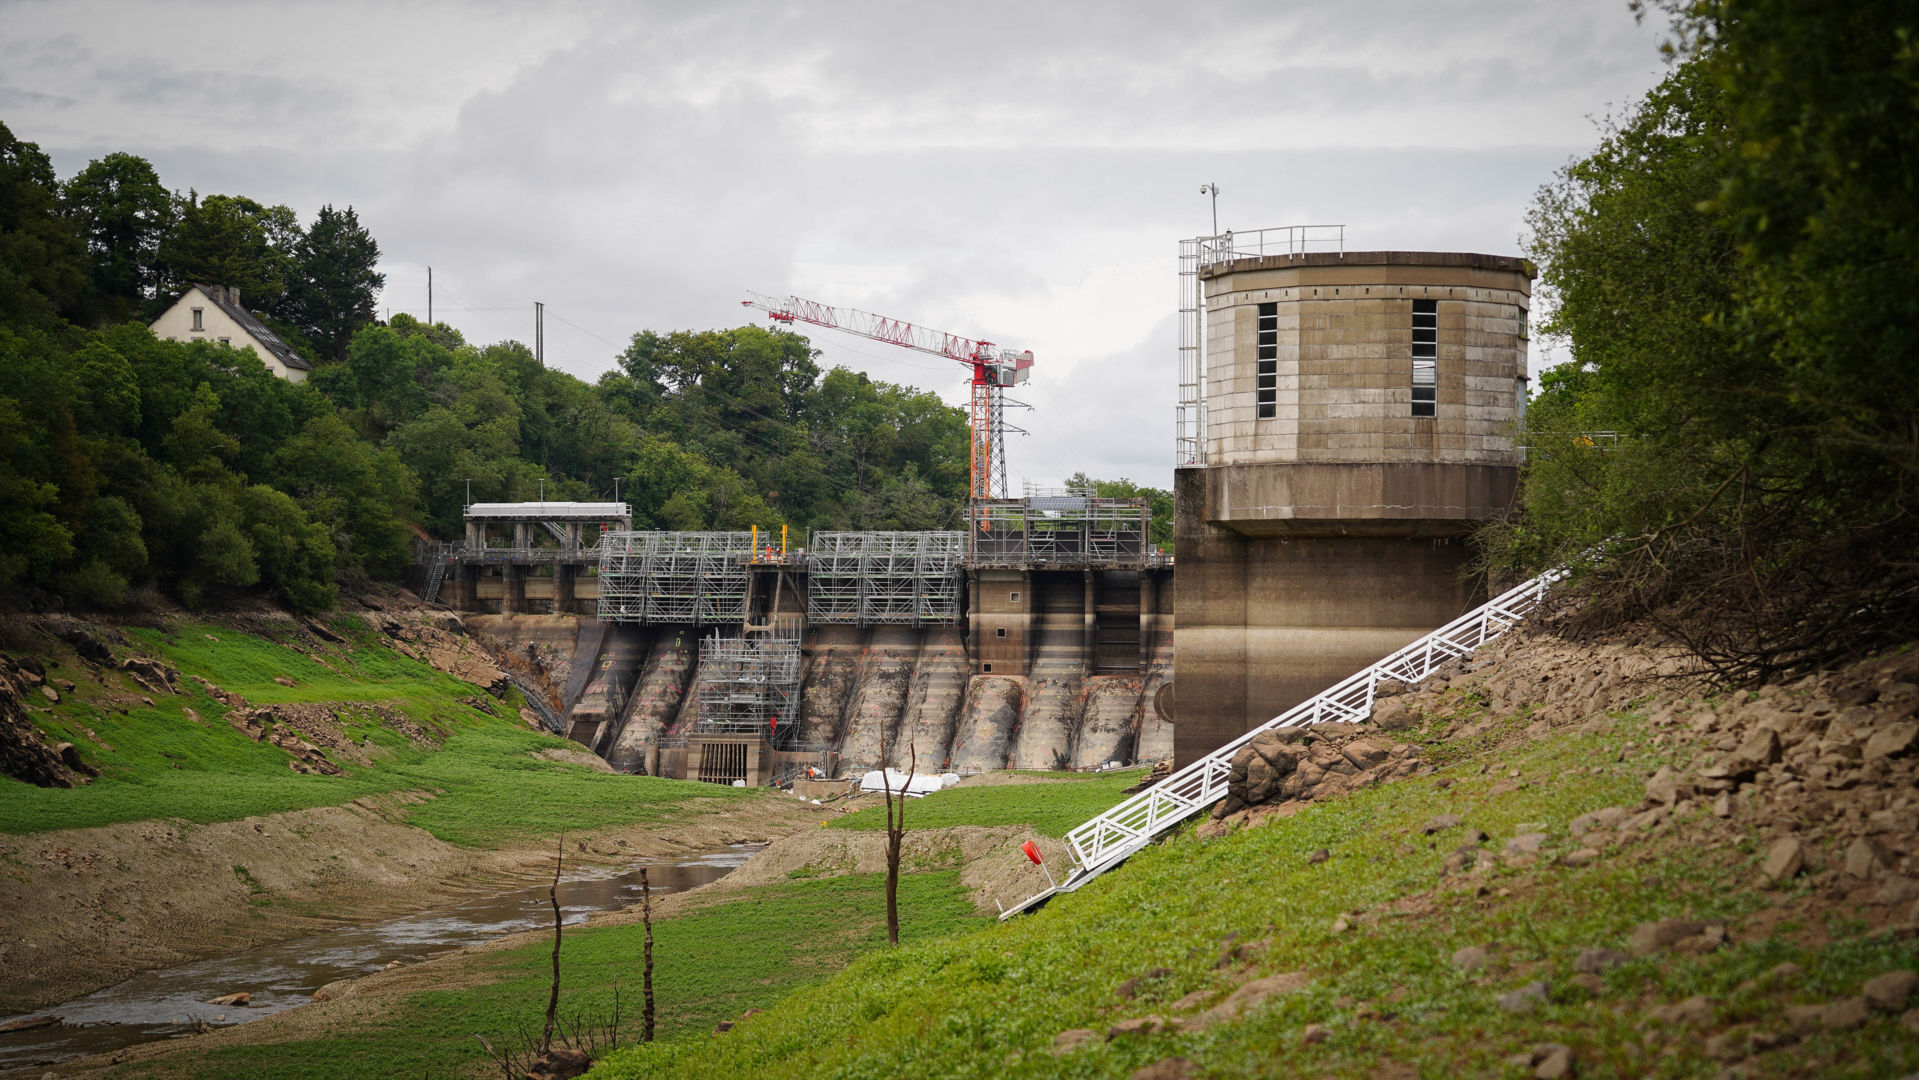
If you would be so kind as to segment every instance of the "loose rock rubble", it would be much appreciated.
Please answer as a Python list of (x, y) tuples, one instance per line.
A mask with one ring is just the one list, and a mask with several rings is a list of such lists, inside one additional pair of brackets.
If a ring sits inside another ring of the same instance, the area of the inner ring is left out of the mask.
[(1323, 723), (1265, 731), (1250, 741), (1232, 759), (1227, 796), (1213, 810), (1213, 822), (1227, 821), (1252, 806), (1311, 801), (1417, 774), (1424, 770), (1416, 746), (1383, 738), (1374, 724)]

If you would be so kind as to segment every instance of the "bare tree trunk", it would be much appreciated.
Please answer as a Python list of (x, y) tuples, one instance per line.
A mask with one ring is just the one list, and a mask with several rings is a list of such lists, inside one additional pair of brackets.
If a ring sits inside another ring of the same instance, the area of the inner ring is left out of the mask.
[(544, 1055), (550, 1050), (560, 991), (560, 958), (562, 935), (562, 913), (557, 898), (557, 887), (561, 876), (564, 854), (564, 835), (562, 831), (556, 856), (556, 865), (554, 878), (549, 890), (549, 895), (554, 917), (554, 941), (552, 955), (552, 977), (549, 1001), (546, 1012), (545, 1023), (539, 1046), (539, 1055)]
[(899, 926), (897, 896), (900, 858), (905, 824), (905, 791), (916, 769), (916, 742), (912, 744), (909, 765), (895, 804), (895, 795), (886, 776), (887, 763), (890, 759), (890, 752), (882, 742), (882, 786), (887, 812), (887, 867), (885, 887), (888, 940), (890, 946), (898, 946)]
[(655, 1003), (653, 983), (653, 936), (650, 912), (650, 888), (646, 868), (640, 870), (642, 889), (642, 916), (644, 929), (643, 950), (643, 1019), (642, 1042), (650, 1042), (654, 1039), (655, 1021)]

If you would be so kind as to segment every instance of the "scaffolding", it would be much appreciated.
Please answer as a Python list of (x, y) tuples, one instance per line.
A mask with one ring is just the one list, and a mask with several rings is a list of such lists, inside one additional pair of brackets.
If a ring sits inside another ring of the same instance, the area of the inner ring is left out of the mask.
[(970, 566), (983, 567), (1090, 569), (1141, 568), (1160, 562), (1150, 543), (1150, 510), (1143, 498), (1101, 498), (1089, 488), (1043, 488), (1029, 484), (1022, 499), (976, 500), (969, 505)]
[(778, 749), (797, 743), (799, 693), (801, 678), (801, 639), (798, 627), (784, 626), (770, 632), (741, 637), (722, 637), (718, 631), (700, 641), (699, 654), (698, 719), (692, 729), (692, 735), (763, 735)]
[(807, 554), (808, 582), (807, 618), (812, 623), (921, 625), (957, 623), (960, 611), (962, 561), (967, 540), (961, 531), (930, 531), (916, 532), (813, 532)]
[(690, 625), (745, 621), (753, 538), (751, 532), (607, 532), (600, 544), (598, 613), (601, 618), (617, 622)]

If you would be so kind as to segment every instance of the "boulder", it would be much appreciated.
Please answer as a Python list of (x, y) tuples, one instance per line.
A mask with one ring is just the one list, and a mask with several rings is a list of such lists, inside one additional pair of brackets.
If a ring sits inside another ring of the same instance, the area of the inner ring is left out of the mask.
[(1907, 969), (1899, 969), (1884, 973), (1867, 981), (1862, 988), (1864, 1000), (1874, 1009), (1885, 1012), (1898, 1012), (1904, 1010), (1908, 1001), (1915, 989), (1919, 987), (1919, 974)]
[(1871, 1017), (1871, 1007), (1865, 997), (1853, 997), (1836, 1002), (1826, 1008), (1821, 1017), (1821, 1025), (1829, 1031), (1845, 1031), (1861, 1026)]
[(1687, 939), (1704, 934), (1709, 924), (1702, 921), (1682, 919), (1670, 919), (1640, 924), (1632, 933), (1629, 946), (1634, 956), (1645, 956), (1657, 951), (1674, 946)]
[(1883, 875), (1896, 858), (1890, 850), (1878, 838), (1862, 836), (1854, 840), (1847, 850), (1845, 865), (1846, 872), (1851, 876), (1862, 880), (1875, 878)]
[(1533, 1049), (1531, 1060), (1534, 1080), (1563, 1080), (1574, 1075), (1574, 1056), (1571, 1048), (1562, 1044), (1543, 1044)]
[(1770, 880), (1776, 882), (1788, 880), (1799, 874), (1804, 869), (1806, 850), (1805, 844), (1798, 837), (1784, 837), (1774, 843), (1761, 866), (1761, 872)]
[(1346, 744), (1342, 751), (1343, 757), (1360, 771), (1368, 770), (1387, 760), (1390, 755), (1389, 749), (1369, 739), (1361, 738)]
[(1139, 1068), (1130, 1074), (1129, 1080), (1188, 1080), (1194, 1073), (1196, 1066), (1191, 1060), (1181, 1057), (1168, 1057)]
[(1537, 855), (1543, 848), (1548, 838), (1547, 834), (1539, 832), (1520, 834), (1510, 839), (1505, 846), (1505, 854), (1511, 857), (1516, 857)]
[(1902, 721), (1888, 725), (1876, 732), (1867, 740), (1862, 755), (1863, 760), (1868, 762), (1883, 758), (1898, 756), (1908, 753), (1919, 740), (1919, 723)]
[(1446, 813), (1435, 816), (1422, 826), (1420, 831), (1424, 835), (1431, 835), (1460, 825), (1463, 821), (1458, 814)]
[[(585, 1074), (593, 1066), (593, 1059), (584, 1051), (563, 1047), (554, 1047), (534, 1060), (525, 1075), (527, 1080), (572, 1080)], [(730, 1022), (722, 1021), (729, 1028)]]
[(1631, 958), (1628, 954), (1614, 950), (1602, 948), (1589, 948), (1581, 952), (1575, 963), (1576, 972), (1593, 974), (1603, 974), (1628, 962)]
[(1671, 807), (1676, 805), (1682, 796), (1688, 792), (1690, 785), (1683, 785), (1669, 767), (1663, 765), (1645, 784), (1645, 794), (1648, 802)]
[(1221, 1002), (1202, 1013), (1183, 1022), (1180, 1026), (1187, 1030), (1203, 1030), (1217, 1023), (1235, 1021), (1270, 998), (1278, 995), (1296, 992), (1310, 984), (1312, 978), (1306, 973), (1294, 972), (1271, 976), (1247, 982), (1236, 989)]
[(1119, 1021), (1109, 1028), (1107, 1038), (1111, 1040), (1129, 1036), (1154, 1034), (1166, 1029), (1168, 1025), (1165, 1019), (1155, 1014)]
[(1499, 1008), (1509, 1013), (1522, 1014), (1530, 1012), (1548, 1000), (1548, 988), (1544, 982), (1534, 982), (1499, 997), (1496, 1002)]
[(1051, 1049), (1053, 1056), (1062, 1056), (1077, 1049), (1084, 1043), (1098, 1036), (1091, 1029), (1079, 1028), (1060, 1032), (1054, 1038)]
[(1679, 1002), (1653, 1009), (1648, 1015), (1649, 1019), (1663, 1023), (1690, 1026), (1708, 1026), (1713, 1023), (1714, 1015), (1711, 1002), (1703, 996), (1695, 995)]
[(1595, 829), (1615, 829), (1628, 818), (1627, 810), (1617, 807), (1608, 807), (1577, 816), (1568, 824), (1568, 831), (1571, 836), (1578, 838)]

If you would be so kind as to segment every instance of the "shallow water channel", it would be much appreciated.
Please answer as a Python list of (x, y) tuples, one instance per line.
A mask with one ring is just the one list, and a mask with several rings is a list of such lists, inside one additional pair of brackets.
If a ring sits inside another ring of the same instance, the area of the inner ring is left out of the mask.
[[(225, 956), (143, 973), (113, 986), (25, 1016), (61, 1016), (61, 1025), (0, 1035), (0, 1070), (40, 1065), (192, 1032), (202, 1024), (224, 1026), (248, 1022), (309, 1001), (313, 992), (327, 983), (379, 971), (396, 962), (409, 964), (508, 933), (552, 924), (546, 885), (514, 889), (378, 923), (341, 927)], [(654, 894), (684, 891), (719, 879), (758, 852), (760, 845), (736, 846), (681, 860), (636, 864), (628, 869), (585, 870), (562, 879), (558, 890), (564, 923), (575, 924), (594, 913), (640, 902), (639, 870), (644, 864)], [(207, 999), (242, 991), (251, 993), (250, 1006), (214, 1006)]]

